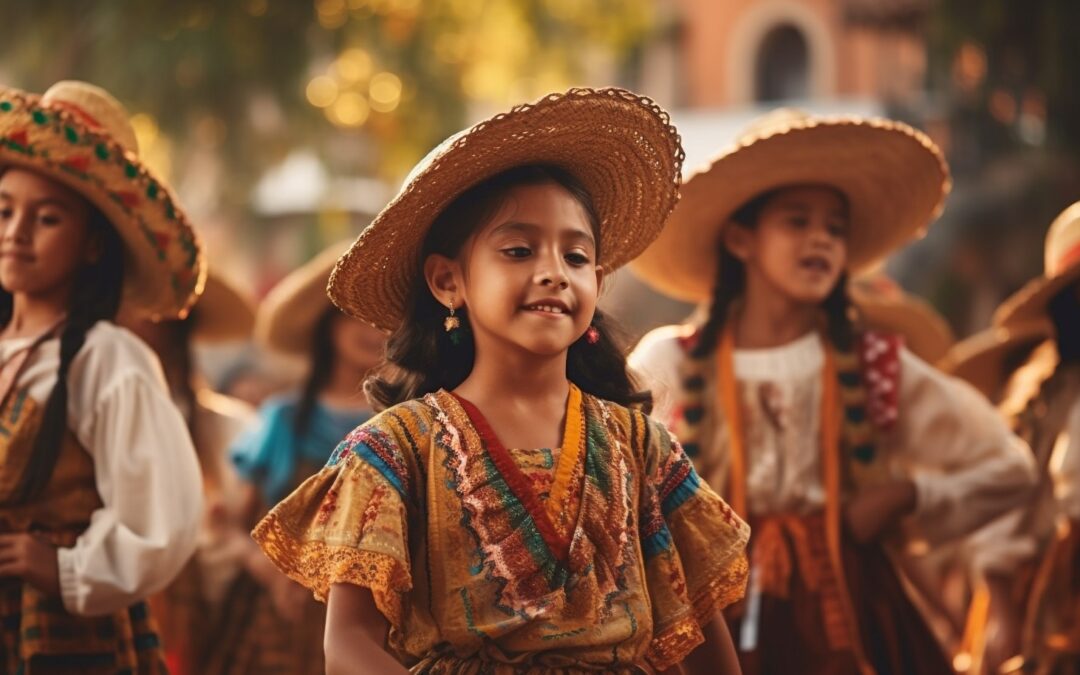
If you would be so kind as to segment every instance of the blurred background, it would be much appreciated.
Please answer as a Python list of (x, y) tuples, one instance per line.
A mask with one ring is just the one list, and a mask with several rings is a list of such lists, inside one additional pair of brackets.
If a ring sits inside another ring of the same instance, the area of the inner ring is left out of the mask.
[[(689, 171), (721, 151), (753, 116), (781, 104), (828, 112), (889, 115), (925, 129), (947, 152), (956, 182), (944, 215), (924, 239), (891, 260), (887, 269), (905, 288), (925, 297), (944, 313), (960, 337), (985, 326), (997, 302), (1042, 270), (1042, 237), (1055, 214), (1080, 196), (1080, 40), (1080, 4), (1072, 0), (419, 0), (106, 0), (93, 2), (0, 0), (0, 83), (39, 92), (61, 78), (86, 79), (106, 87), (128, 106), (148, 163), (170, 179), (206, 240), (212, 266), (259, 297), (284, 274), (332, 241), (356, 235), (394, 193), (412, 164), (451, 132), (501, 109), (571, 85), (621, 85), (648, 95), (670, 110), (683, 135)], [(626, 275), (618, 276), (605, 302), (617, 312), (634, 302), (634, 314), (620, 312), (634, 334), (686, 315), (690, 309), (654, 295)]]

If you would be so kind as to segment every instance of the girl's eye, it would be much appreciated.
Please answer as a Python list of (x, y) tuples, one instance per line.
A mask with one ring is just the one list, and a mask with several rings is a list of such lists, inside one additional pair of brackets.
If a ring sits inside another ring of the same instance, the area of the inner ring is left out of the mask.
[(846, 238), (847, 230), (846, 224), (840, 223), (831, 223), (828, 227), (828, 231), (831, 236), (838, 238)]
[(516, 246), (502, 249), (502, 252), (509, 257), (514, 258), (523, 258), (527, 257), (531, 254), (531, 250), (527, 247), (521, 246)]
[(54, 214), (42, 214), (39, 218), (39, 222), (45, 225), (51, 226), (61, 223), (61, 218)]
[(804, 228), (808, 225), (809, 221), (806, 217), (800, 216), (794, 216), (789, 219), (789, 223), (794, 227), (800, 229)]
[(573, 252), (566, 254), (565, 258), (571, 265), (578, 266), (582, 266), (587, 265), (590, 261), (589, 257), (583, 253), (577, 252)]
[(13, 209), (9, 208), (0, 208), (0, 218), (6, 220), (11, 218), (13, 214)]

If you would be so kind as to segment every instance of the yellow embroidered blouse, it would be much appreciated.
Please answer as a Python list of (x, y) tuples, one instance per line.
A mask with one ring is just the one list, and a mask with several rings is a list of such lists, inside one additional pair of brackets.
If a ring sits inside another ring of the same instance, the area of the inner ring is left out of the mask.
[[(324, 600), (332, 583), (349, 583), (371, 588), (377, 605), (391, 625), (389, 644), (414, 672), (463, 672), (485, 663), (485, 672), (603, 671), (632, 672), (674, 665), (703, 640), (701, 626), (721, 608), (743, 596), (747, 570), (745, 548), (750, 529), (701, 481), (679, 445), (662, 426), (638, 412), (585, 395), (572, 386), (562, 451), (541, 462), (535, 452), (511, 454), (500, 444), (478, 411), (465, 400), (443, 391), (393, 407), (351, 433), (336, 449), (327, 466), (274, 508), (253, 532), (264, 551), (284, 571)], [(551, 470), (550, 483), (533, 484), (537, 471)]]

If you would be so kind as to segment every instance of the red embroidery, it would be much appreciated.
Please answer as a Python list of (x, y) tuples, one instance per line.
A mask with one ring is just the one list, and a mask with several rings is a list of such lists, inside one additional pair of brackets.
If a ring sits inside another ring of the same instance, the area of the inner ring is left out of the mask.
[(126, 206), (129, 208), (135, 208), (141, 203), (141, 199), (136, 193), (128, 191), (122, 191), (114, 193), (117, 198)]
[(84, 156), (77, 156), (69, 158), (63, 162), (63, 166), (67, 167), (80, 173), (85, 173), (89, 167), (90, 159), (88, 156), (82, 155)]
[(884, 431), (890, 431), (898, 419), (900, 375), (900, 349), (902, 345), (902, 337), (892, 334), (870, 331), (864, 333), (859, 349), (859, 356), (867, 398), (866, 409), (870, 420), (875, 427)]
[(8, 136), (9, 141), (20, 146), (27, 147), (29, 142), (27, 132), (24, 130), (20, 130), (13, 133)]

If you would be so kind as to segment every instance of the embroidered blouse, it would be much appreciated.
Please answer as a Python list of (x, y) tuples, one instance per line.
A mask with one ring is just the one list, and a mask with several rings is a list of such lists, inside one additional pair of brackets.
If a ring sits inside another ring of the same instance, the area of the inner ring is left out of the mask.
[[(325, 599), (332, 583), (350, 583), (371, 588), (377, 606), (391, 624), (389, 644), (414, 672), (446, 672), (463, 663), (486, 662), (493, 672), (542, 672), (552, 669), (634, 672), (646, 663), (659, 670), (678, 662), (703, 639), (701, 627), (718, 609), (742, 597), (747, 573), (745, 549), (750, 529), (699, 478), (679, 445), (664, 428), (640, 413), (583, 394), (580, 399), (582, 425), (576, 431), (568, 424), (560, 452), (506, 451), (470, 404), (442, 391), (392, 407), (350, 434), (335, 451), (326, 467), (274, 508), (253, 533), (265, 552), (283, 571)], [(534, 484), (530, 479), (549, 471), (550, 480)]]
[[(186, 424), (171, 401), (158, 360), (148, 347), (129, 331), (102, 320), (89, 330), (84, 345), (74, 360), (69, 376), (68, 424), (80, 444), (92, 456), (97, 490), (104, 505), (93, 514), (90, 524), (71, 547), (58, 549), (58, 563), (61, 592), (65, 608), (73, 614), (102, 615), (121, 610), (168, 585), (192, 554), (203, 508), (200, 470)], [(43, 407), (54, 384), (59, 363), (59, 338), (52, 338), (35, 350), (16, 386)], [(0, 361), (31, 344), (33, 338), (0, 340)]]
[[(894, 373), (877, 378), (877, 399), (894, 400), (895, 408), (883, 411), (889, 429), (877, 439), (891, 472), (912, 479), (917, 489), (917, 508), (913, 520), (919, 535), (936, 544), (965, 535), (1026, 499), (1035, 480), (1034, 464), (1025, 445), (1012, 434), (991, 405), (967, 384), (943, 374), (900, 347)], [(734, 364), (745, 436), (747, 505), (751, 514), (795, 513), (806, 514), (821, 508), (825, 501), (820, 454), (820, 418), (824, 343), (814, 331), (786, 345), (770, 349), (734, 350)], [(683, 386), (679, 368), (687, 357), (684, 343), (694, 332), (692, 325), (661, 328), (644, 337), (629, 361), (654, 394), (654, 416), (678, 432), (682, 414), (677, 403)], [(725, 491), (728, 479), (728, 432), (719, 410), (717, 388), (714, 375), (706, 384), (702, 443), (694, 461), (705, 480), (716, 490)], [(715, 373), (715, 362), (706, 372)]]

